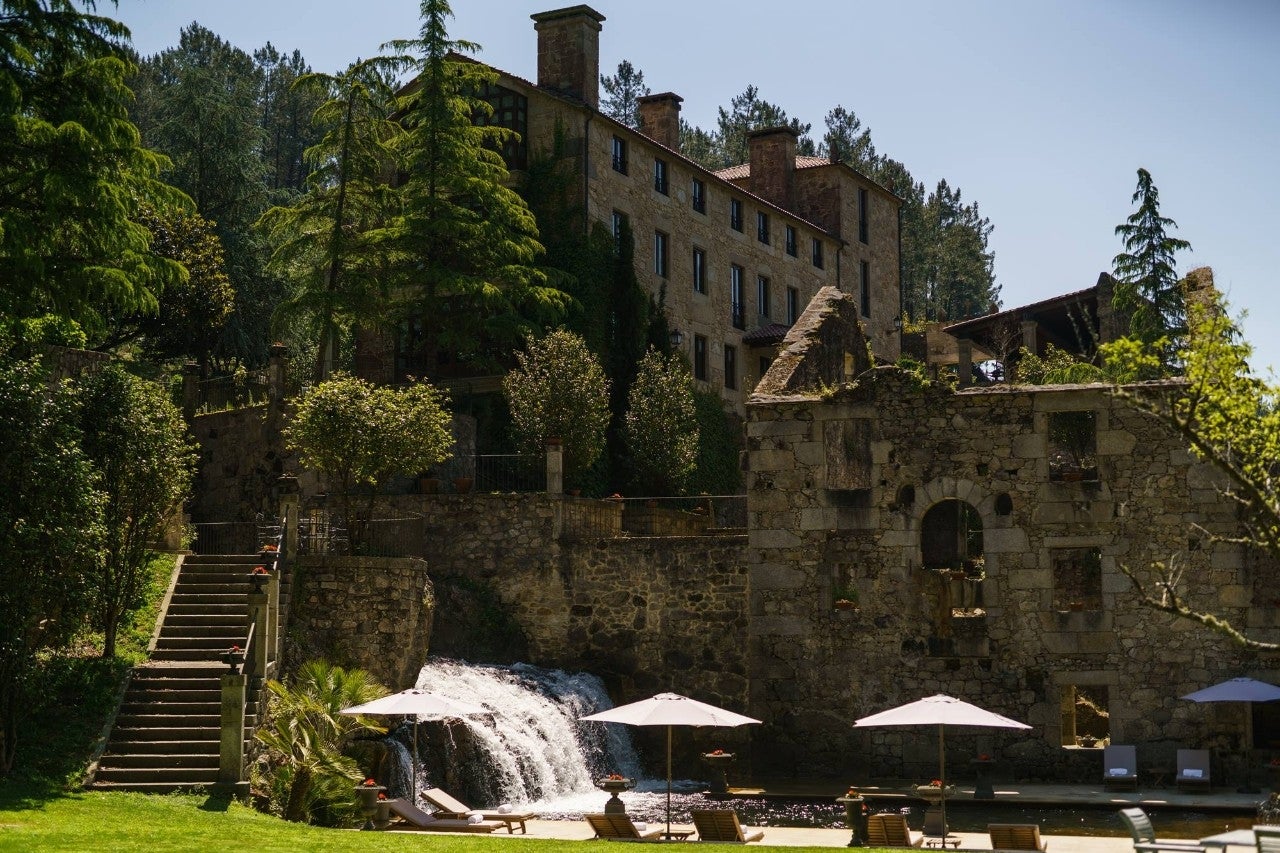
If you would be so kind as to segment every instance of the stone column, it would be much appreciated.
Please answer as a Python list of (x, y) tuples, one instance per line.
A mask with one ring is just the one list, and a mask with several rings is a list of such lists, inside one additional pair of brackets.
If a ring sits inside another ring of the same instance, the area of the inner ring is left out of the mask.
[(958, 387), (967, 389), (972, 383), (973, 359), (972, 355), (973, 345), (971, 339), (958, 339), (957, 351), (958, 355), (957, 371), (958, 375)]
[(271, 573), (267, 586), (267, 657), (268, 661), (277, 661), (280, 656), (280, 639), (281, 635), (280, 626), (280, 563), (277, 563), (277, 570)]
[(546, 490), (548, 495), (561, 496), (564, 491), (564, 475), (563, 446), (561, 440), (556, 438), (547, 439), (546, 450)]
[(220, 757), (218, 779), (219, 785), (239, 785), (244, 779), (244, 726), (245, 722), (246, 676), (240, 673), (224, 673), (221, 678), (221, 716)]
[(199, 395), (200, 365), (194, 361), (189, 361), (184, 364), (183, 371), (182, 400), (182, 407), (184, 418), (190, 421), (194, 416), (199, 405)]
[(271, 405), (277, 405), (284, 399), (287, 374), (288, 352), (288, 347), (280, 343), (271, 345), (269, 352), (268, 379), (269, 385), (268, 394)]
[(269, 593), (264, 589), (256, 589), (248, 594), (248, 617), (254, 631), (253, 643), (248, 651), (253, 658), (245, 663), (252, 666), (252, 671), (255, 681), (262, 679), (266, 671), (271, 628), (269, 618), (268, 607)]
[(278, 496), (278, 517), (284, 525), (283, 554), (286, 561), (291, 561), (297, 556), (298, 536), (298, 527), (300, 519), (300, 497), (297, 476), (285, 475), (277, 479)]

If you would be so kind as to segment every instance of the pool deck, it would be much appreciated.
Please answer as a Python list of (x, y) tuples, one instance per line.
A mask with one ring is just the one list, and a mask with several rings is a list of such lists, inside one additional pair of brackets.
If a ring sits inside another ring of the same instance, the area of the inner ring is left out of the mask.
[[(1208, 812), (1219, 811), (1239, 813), (1252, 812), (1267, 793), (1239, 793), (1233, 788), (1220, 787), (1209, 790), (1178, 791), (1171, 788), (1141, 788), (1137, 791), (1108, 791), (1100, 785), (1071, 785), (994, 782), (997, 803), (1059, 807), (1118, 808), (1135, 805), (1150, 809), (1177, 808)], [(847, 829), (779, 827), (764, 827), (764, 841), (749, 845), (750, 850), (771, 847), (847, 847), (852, 833)], [(1043, 834), (1048, 853), (1133, 853), (1131, 838)], [(751, 788), (731, 788), (732, 795), (759, 797), (821, 798), (842, 796), (846, 787), (835, 783), (803, 783), (788, 781)], [(585, 821), (555, 821), (538, 819), (527, 822), (527, 837), (572, 841), (591, 839), (592, 831)], [(859, 791), (865, 795), (873, 808), (891, 804), (895, 800), (920, 802), (904, 793), (902, 787), (859, 786)], [(950, 838), (959, 840), (959, 850), (992, 850), (987, 833), (956, 832)], [(957, 785), (957, 792), (949, 801), (966, 801), (965, 806), (974, 803), (972, 786)], [(490, 837), (510, 837), (502, 830)], [(650, 830), (660, 824), (649, 822)], [(1154, 821), (1159, 832), (1158, 815)]]

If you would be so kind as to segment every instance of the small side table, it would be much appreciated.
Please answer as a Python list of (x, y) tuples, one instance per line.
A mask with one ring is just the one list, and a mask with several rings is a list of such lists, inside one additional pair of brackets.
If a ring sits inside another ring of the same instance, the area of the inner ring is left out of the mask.
[(974, 799), (989, 800), (995, 799), (995, 793), (989, 777), (989, 769), (996, 763), (994, 759), (971, 759), (969, 763), (975, 770), (975, 782)]
[(1151, 767), (1148, 771), (1151, 777), (1151, 787), (1162, 788), (1167, 788), (1167, 778), (1172, 772), (1169, 768), (1163, 767)]

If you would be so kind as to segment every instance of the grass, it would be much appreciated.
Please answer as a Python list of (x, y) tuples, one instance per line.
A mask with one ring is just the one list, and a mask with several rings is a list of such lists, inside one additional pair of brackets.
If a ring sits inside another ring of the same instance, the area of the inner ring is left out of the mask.
[[(224, 796), (166, 795), (86, 792), (37, 797), (26, 796), (16, 784), (0, 785), (0, 851), (93, 851), (164, 853), (171, 851), (206, 851), (258, 853), (395, 853), (400, 850), (421, 853), (425, 847), (446, 853), (483, 853), (516, 849), (522, 853), (538, 853), (570, 849), (576, 853), (618, 853), (619, 845), (604, 841), (572, 841), (502, 836), (468, 836), (427, 833), (365, 833), (292, 824), (257, 812)], [(792, 847), (791, 853), (830, 851), (829, 847)], [(767, 845), (753, 844), (751, 850)]]

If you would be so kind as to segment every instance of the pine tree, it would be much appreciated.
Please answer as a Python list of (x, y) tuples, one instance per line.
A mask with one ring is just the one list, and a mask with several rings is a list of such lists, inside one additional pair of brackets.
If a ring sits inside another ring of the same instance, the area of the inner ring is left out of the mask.
[(491, 116), (492, 107), (478, 95), (497, 81), (495, 71), (456, 55), (477, 50), (475, 44), (448, 39), (445, 23), (452, 13), (446, 0), (421, 0), (422, 25), (418, 39), (391, 42), (393, 49), (414, 52), (416, 78), (398, 100), (406, 132), (400, 139), (407, 174), (402, 188), (403, 214), (395, 228), (405, 312), (421, 321), (425, 354), (445, 350), (461, 360), (480, 360), (486, 352), (511, 348), (531, 328), (544, 324), (564, 309), (564, 294), (548, 285), (536, 263), (542, 253), (536, 223), (524, 200), (508, 186), (509, 172), (497, 149), (513, 132), (474, 120)]
[(601, 102), (600, 111), (634, 129), (639, 129), (638, 98), (649, 95), (651, 90), (645, 85), (643, 72), (635, 68), (629, 61), (624, 59), (619, 63), (616, 74), (612, 76), (601, 75), (600, 81), (606, 96)]
[(1177, 363), (1177, 351), (1187, 332), (1187, 315), (1184, 295), (1179, 286), (1174, 257), (1177, 252), (1190, 249), (1190, 242), (1170, 236), (1168, 231), (1177, 227), (1175, 220), (1160, 215), (1158, 191), (1149, 172), (1140, 167), (1137, 186), (1131, 200), (1140, 206), (1123, 224), (1115, 227), (1115, 234), (1123, 238), (1125, 251), (1114, 258), (1113, 266), (1116, 283), (1113, 303), (1117, 310), (1130, 316), (1130, 331), (1132, 336), (1147, 344), (1153, 344), (1162, 338), (1161, 359), (1166, 368)]

